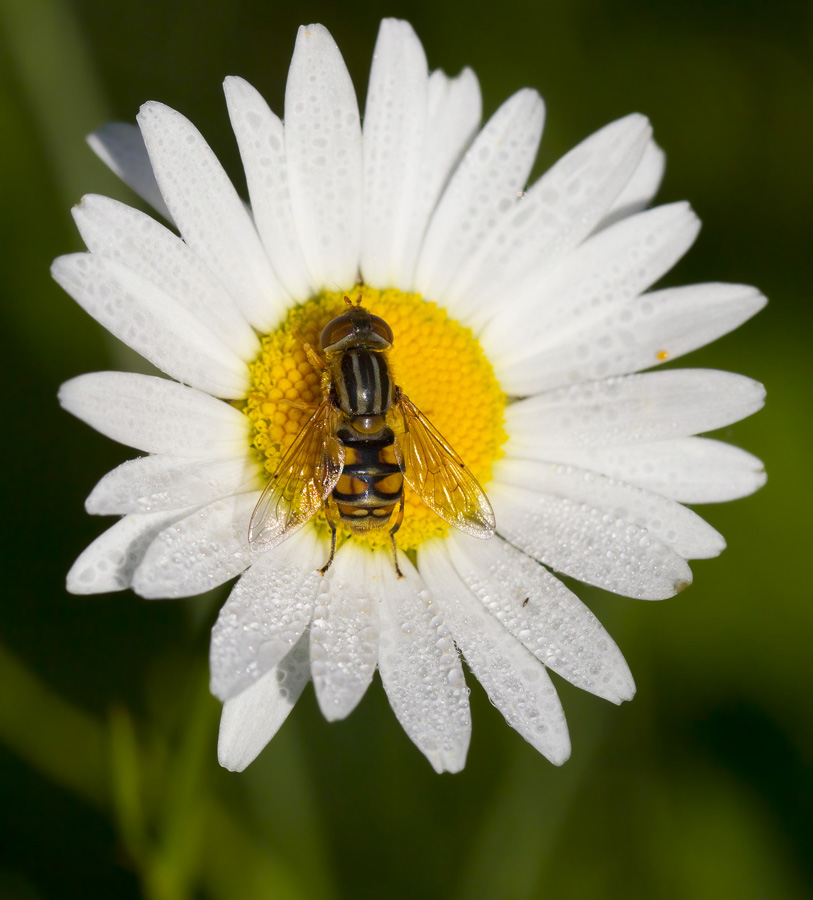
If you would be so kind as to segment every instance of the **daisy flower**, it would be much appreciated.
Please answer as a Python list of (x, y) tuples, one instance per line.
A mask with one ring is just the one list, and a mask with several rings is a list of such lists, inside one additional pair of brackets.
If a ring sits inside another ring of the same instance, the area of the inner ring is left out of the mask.
[[(685, 202), (650, 208), (665, 160), (643, 115), (628, 115), (587, 138), (526, 188), (542, 133), (545, 105), (534, 90), (517, 91), (480, 127), (481, 97), (475, 74), (429, 73), (423, 47), (407, 22), (387, 19), (376, 41), (363, 123), (349, 74), (331, 35), (319, 24), (299, 29), (287, 84), (283, 122), (244, 79), (227, 78), (224, 90), (248, 185), (247, 206), (199, 132), (183, 115), (157, 102), (146, 103), (135, 126), (110, 124), (90, 137), (91, 146), (170, 226), (109, 198), (87, 195), (73, 213), (89, 252), (56, 259), (53, 277), (89, 314), (169, 377), (111, 371), (78, 376), (61, 387), (61, 405), (102, 433), (144, 454), (105, 475), (86, 500), (88, 513), (121, 517), (82, 553), (68, 575), (68, 590), (82, 594), (131, 588), (145, 598), (182, 598), (238, 578), (214, 626), (211, 647), (211, 690), (224, 703), (218, 757), (228, 769), (243, 770), (276, 733), (310, 679), (326, 719), (345, 718), (359, 702), (377, 669), (392, 708), (406, 732), (437, 771), (462, 769), (470, 738), (469, 700), (462, 660), (512, 727), (555, 764), (566, 761), (570, 748), (565, 717), (548, 670), (615, 704), (634, 696), (634, 682), (617, 644), (555, 572), (624, 596), (652, 600), (670, 597), (691, 583), (688, 559), (714, 557), (725, 547), (722, 536), (684, 504), (718, 502), (750, 494), (765, 481), (760, 461), (734, 446), (697, 435), (734, 423), (762, 407), (764, 388), (741, 375), (699, 368), (646, 371), (716, 339), (755, 314), (766, 301), (754, 287), (718, 283), (649, 290), (692, 245), (700, 224)], [(407, 489), (396, 574), (386, 529), (358, 536), (341, 529), (334, 563), (323, 575), (330, 537), (323, 513), (267, 553), (248, 542), (249, 523), (261, 492), (323, 393), (312, 352), (326, 323), (343, 311), (346, 295), (389, 323), (395, 339), (389, 356), (395, 379), (481, 481), (496, 515), (496, 535), (484, 541), (454, 530)]]

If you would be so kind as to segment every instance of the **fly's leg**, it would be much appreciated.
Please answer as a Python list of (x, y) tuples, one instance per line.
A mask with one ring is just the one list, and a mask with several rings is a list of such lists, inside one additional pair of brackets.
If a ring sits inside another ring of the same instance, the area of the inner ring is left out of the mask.
[(397, 557), (397, 549), (395, 539), (395, 535), (401, 525), (403, 520), (405, 499), (403, 490), (402, 489), (400, 500), (399, 507), (395, 523), (391, 528), (389, 532), (390, 536), (394, 565), (398, 578), (404, 577), (399, 567)]
[(303, 349), (310, 364), (318, 372), (324, 370), (326, 367), (326, 363), (322, 357), (317, 352), (309, 342), (303, 342)]
[(321, 575), (325, 575), (327, 571), (330, 567), (334, 559), (336, 549), (337, 533), (335, 522), (333, 521), (331, 509), (329, 503), (329, 497), (324, 500), (324, 507), (326, 519), (331, 531), (331, 545), (330, 554), (327, 562), (319, 571)]
[(308, 402), (296, 400), (289, 400), (285, 398), (281, 398), (273, 402), (281, 405), (285, 405), (299, 409), (306, 410), (314, 410), (318, 408), (320, 404), (315, 402)]
[(310, 343), (306, 341), (302, 335), (295, 329), (293, 333), (297, 340), (302, 344), (302, 348), (309, 363), (317, 373), (321, 373), (321, 387), (323, 395), (327, 394), (330, 388), (331, 382), (330, 375), (327, 362)]
[(302, 345), (303, 351), (312, 367), (318, 372), (326, 369), (326, 362), (313, 347), (295, 327), (292, 331), (293, 337)]

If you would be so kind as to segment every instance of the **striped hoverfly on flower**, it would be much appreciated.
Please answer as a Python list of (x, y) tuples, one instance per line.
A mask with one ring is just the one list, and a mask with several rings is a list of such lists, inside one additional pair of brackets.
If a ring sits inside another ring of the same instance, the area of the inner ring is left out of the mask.
[(384, 320), (346, 298), (347, 310), (327, 324), (319, 337), (324, 360), (308, 345), (304, 346), (312, 365), (323, 370), (322, 383), (323, 398), (297, 435), (266, 486), (254, 510), (249, 527), (249, 544), (253, 550), (264, 551), (276, 546), (307, 523), (323, 505), (331, 534), (330, 556), (321, 571), (324, 575), (334, 559), (337, 535), (336, 517), (357, 535), (388, 527), (395, 566), (399, 576), (395, 538), (404, 515), (404, 482), (443, 520), (471, 536), (488, 540), (495, 532), (495, 516), (483, 489), (455, 451), (393, 381), (386, 353), (393, 344), (393, 332)]

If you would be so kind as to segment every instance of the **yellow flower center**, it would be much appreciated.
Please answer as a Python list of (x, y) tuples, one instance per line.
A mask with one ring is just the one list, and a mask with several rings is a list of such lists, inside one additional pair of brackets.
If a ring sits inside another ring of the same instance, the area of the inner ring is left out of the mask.
[[(483, 352), (471, 331), (448, 317), (445, 311), (417, 294), (359, 286), (347, 296), (390, 324), (395, 339), (388, 355), (393, 380), (434, 425), (486, 489), (507, 437), (502, 423), (506, 399)], [(269, 477), (275, 472), (282, 457), (311, 414), (312, 408), (323, 399), (322, 374), (309, 362), (305, 342), (320, 356), (319, 336), (326, 323), (346, 310), (345, 292), (323, 292), (292, 309), (282, 324), (262, 339), (262, 350), (251, 366), (251, 387), (244, 408), (252, 423), (251, 441), (261, 465)], [(405, 484), (404, 519), (395, 539), (402, 550), (412, 550), (429, 538), (447, 534), (449, 527)], [(390, 545), (388, 526), (352, 536), (374, 548)], [(312, 519), (316, 526), (328, 530), (323, 511)], [(340, 540), (351, 532), (334, 516)]]

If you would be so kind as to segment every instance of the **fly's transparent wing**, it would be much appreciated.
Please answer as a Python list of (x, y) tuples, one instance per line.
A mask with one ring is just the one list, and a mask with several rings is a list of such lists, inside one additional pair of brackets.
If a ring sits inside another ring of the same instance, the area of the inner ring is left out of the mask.
[(492, 537), (496, 526), (493, 510), (480, 484), (449, 444), (428, 420), (402, 393), (395, 404), (402, 422), (394, 421), (396, 457), (408, 484), (435, 513), (451, 525), (472, 536), (484, 539)]
[(266, 486), (252, 514), (248, 537), (251, 548), (257, 551), (267, 550), (279, 544), (309, 521), (338, 482), (344, 463), (344, 447), (336, 436), (338, 413), (329, 400), (325, 399), (302, 428)]

